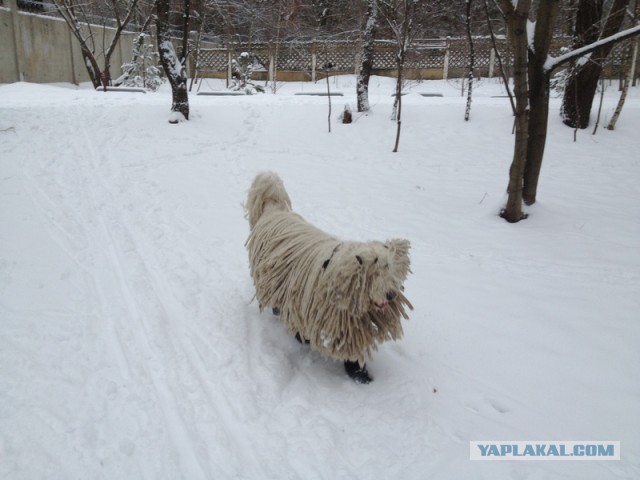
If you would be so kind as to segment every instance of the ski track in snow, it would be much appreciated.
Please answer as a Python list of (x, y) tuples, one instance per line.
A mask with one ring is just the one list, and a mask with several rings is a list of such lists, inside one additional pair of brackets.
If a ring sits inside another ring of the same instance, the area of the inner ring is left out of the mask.
[[(381, 99), (372, 99), (378, 111), (356, 120), (370, 134), (364, 155), (348, 127), (336, 125), (328, 138), (324, 105), (316, 100), (283, 98), (280, 103), (259, 97), (219, 100), (215, 107), (196, 97), (192, 121), (179, 126), (148, 126), (166, 111), (153, 103), (133, 109), (117, 96), (113, 105), (45, 105), (34, 109), (11, 107), (13, 129), (0, 138), (0, 155), (13, 160), (0, 177), (8, 218), (25, 237), (7, 244), (0, 258), (0, 478), (134, 478), (157, 479), (270, 478), (634, 478), (640, 471), (640, 457), (633, 450), (636, 418), (618, 419), (606, 413), (615, 392), (616, 407), (632, 418), (638, 386), (617, 359), (637, 360), (633, 346), (639, 330), (630, 328), (639, 273), (621, 260), (620, 251), (636, 265), (635, 228), (610, 216), (598, 217), (576, 199), (569, 223), (557, 213), (567, 200), (552, 189), (527, 223), (513, 228), (495, 218), (507, 162), (491, 161), (494, 152), (471, 146), (451, 156), (453, 140), (464, 134), (464, 124), (446, 117), (451, 105), (433, 103), (445, 120), (414, 113), (419, 100), (407, 98), (401, 154), (391, 157), (380, 152), (391, 145)], [(413, 245), (408, 295), (416, 307), (401, 342), (382, 346), (369, 364), (376, 381), (365, 388), (351, 383), (338, 363), (327, 362), (288, 336), (276, 318), (257, 312), (243, 244), (248, 230), (241, 205), (254, 172), (267, 169), (281, 171), (296, 211), (321, 228), (346, 239), (410, 237)], [(623, 441), (624, 462), (468, 462), (469, 440), (575, 439), (590, 434)], [(472, 116), (488, 115), (475, 126), (482, 141), (498, 150), (512, 141), (492, 123), (508, 131), (512, 120), (481, 100), (475, 102)], [(584, 171), (572, 178), (598, 188), (604, 204), (621, 192), (638, 197), (633, 181), (613, 172), (610, 188), (606, 172), (594, 180)], [(428, 133), (448, 121), (451, 128), (435, 133), (450, 138), (423, 152), (421, 118)], [(564, 149), (557, 156), (552, 135), (545, 170), (562, 177)], [(577, 391), (586, 398), (573, 405)]]

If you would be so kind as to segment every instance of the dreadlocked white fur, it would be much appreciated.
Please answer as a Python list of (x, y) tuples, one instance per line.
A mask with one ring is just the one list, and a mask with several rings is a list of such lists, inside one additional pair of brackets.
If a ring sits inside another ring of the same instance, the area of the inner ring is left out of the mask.
[(402, 336), (401, 317), (408, 319), (405, 308), (414, 309), (403, 293), (403, 284), (409, 272), (409, 241), (401, 239), (363, 242), (342, 241), (309, 224), (300, 216), (292, 212), (290, 199), (280, 178), (275, 173), (265, 172), (258, 175), (250, 188), (246, 208), (251, 230), (247, 243), (251, 272), (261, 310), (266, 306), (279, 307), (281, 320), (293, 335), (298, 333), (324, 356), (340, 360), (358, 361), (362, 365), (379, 343), (391, 339), (396, 340)]

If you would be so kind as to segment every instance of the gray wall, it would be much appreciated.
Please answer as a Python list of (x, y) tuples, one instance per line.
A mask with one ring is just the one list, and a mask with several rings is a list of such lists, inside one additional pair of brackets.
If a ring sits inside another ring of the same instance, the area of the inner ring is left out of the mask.
[[(78, 42), (64, 20), (35, 14), (23, 13), (17, 10), (16, 0), (4, 0), (4, 7), (0, 7), (0, 83), (9, 83), (20, 81), (39, 83), (66, 82), (76, 83), (89, 81), (89, 77), (81, 55)], [(122, 33), (119, 44), (111, 58), (111, 76), (116, 79), (121, 73), (120, 65), (130, 60), (133, 43), (137, 33)], [(102, 26), (93, 26), (95, 37), (105, 42), (104, 49), (108, 48), (115, 30), (107, 27), (103, 35)], [(104, 59), (101, 54), (98, 58), (98, 64), (104, 68)], [(99, 45), (100, 50), (104, 47)]]

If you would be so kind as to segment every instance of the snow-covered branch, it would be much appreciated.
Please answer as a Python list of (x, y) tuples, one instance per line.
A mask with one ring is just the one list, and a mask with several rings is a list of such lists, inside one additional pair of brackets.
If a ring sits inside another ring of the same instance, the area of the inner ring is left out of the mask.
[(547, 72), (551, 72), (558, 67), (577, 58), (593, 52), (607, 45), (619, 42), (635, 36), (640, 35), (640, 25), (624, 30), (593, 43), (571, 51), (563, 55), (556, 57), (549, 56), (546, 61), (544, 67)]

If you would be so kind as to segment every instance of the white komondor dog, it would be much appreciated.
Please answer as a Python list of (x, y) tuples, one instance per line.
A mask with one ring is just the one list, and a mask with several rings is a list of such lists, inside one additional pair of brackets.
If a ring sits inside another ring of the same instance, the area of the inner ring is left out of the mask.
[(364, 362), (381, 342), (402, 337), (401, 318), (409, 319), (405, 308), (414, 309), (403, 293), (403, 284), (410, 270), (409, 241), (401, 239), (363, 242), (342, 241), (318, 229), (293, 212), (290, 199), (280, 178), (275, 173), (265, 172), (257, 175), (249, 191), (246, 207), (251, 232), (246, 244), (249, 252), (250, 266), (260, 309), (269, 306), (282, 320), (292, 335), (326, 357), (344, 361), (346, 372), (355, 380), (364, 384), (371, 381)]

